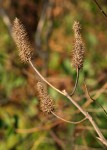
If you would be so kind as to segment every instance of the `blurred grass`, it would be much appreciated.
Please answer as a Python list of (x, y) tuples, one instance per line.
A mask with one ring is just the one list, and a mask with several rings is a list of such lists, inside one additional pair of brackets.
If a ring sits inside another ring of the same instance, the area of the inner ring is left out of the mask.
[[(16, 133), (14, 129), (19, 128), (24, 129), (28, 128), (39, 127), (42, 125), (46, 125), (52, 121), (58, 121), (51, 116), (46, 116), (40, 112), (39, 108), (39, 104), (36, 92), (34, 87), (37, 81), (32, 76), (33, 73), (31, 69), (28, 65), (21, 64), (21, 63), (18, 57), (16, 48), (1, 18), (0, 19), (0, 150), (21, 150), (25, 149), (28, 150), (54, 150), (63, 149), (56, 141), (49, 131), (53, 131), (66, 147), (65, 149), (70, 150), (74, 150), (83, 149), (78, 145), (84, 146), (86, 150), (93, 148), (100, 149), (105, 149), (103, 145), (99, 143), (96, 139), (96, 135), (93, 131), (92, 128), (87, 130), (85, 127), (91, 127), (88, 121), (86, 121), (82, 124), (75, 126), (70, 124), (60, 123), (56, 126), (45, 131), (40, 131), (28, 134), (29, 133)], [(90, 1), (73, 2), (68, 0), (67, 3), (68, 3), (67, 8), (63, 10), (63, 13), (54, 19), (53, 26), (53, 32), (49, 42), (50, 50), (49, 62), (48, 69), (48, 74), (52, 77), (57, 77), (56, 82), (54, 79), (53, 84), (60, 88), (66, 87), (69, 92), (71, 92), (76, 76), (75, 70), (71, 68), (71, 53), (72, 51), (74, 38), (73, 35), (72, 27), (74, 20), (78, 19), (80, 21), (82, 28), (82, 33), (84, 40), (86, 43), (86, 56), (83, 73), (81, 71), (79, 86), (76, 92), (75, 99), (82, 105), (88, 100), (82, 97), (84, 94), (83, 80), (83, 76), (86, 75), (87, 79), (87, 83), (91, 92), (100, 89), (107, 80), (106, 73), (107, 75), (107, 34), (106, 19), (100, 12), (94, 3)], [(49, 91), (55, 100), (56, 110), (62, 114), (67, 118), (71, 120), (78, 120), (83, 117), (69, 101), (61, 96), (50, 89)], [(98, 124), (100, 128), (104, 129), (104, 134), (107, 138), (107, 127), (106, 123), (107, 118), (102, 110), (96, 105), (93, 103), (84, 109), (90, 112)], [(106, 98), (107, 94), (105, 89), (105, 93), (101, 94), (98, 100), (106, 110), (107, 106)], [(38, 63), (41, 69), (46, 69), (41, 67), (41, 60), (37, 58)], [(61, 77), (65, 77), (65, 81), (60, 81)], [(69, 76), (71, 80), (67, 81)], [(83, 130), (79, 128), (83, 126)], [(68, 6), (70, 3), (70, 7)], [(105, 11), (107, 10), (105, 7)], [(103, 1), (102, 6), (103, 8)]]

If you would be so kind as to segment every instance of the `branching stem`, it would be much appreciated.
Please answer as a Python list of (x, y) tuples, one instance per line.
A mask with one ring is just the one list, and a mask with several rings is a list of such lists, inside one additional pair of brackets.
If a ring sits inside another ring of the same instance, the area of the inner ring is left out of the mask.
[(72, 98), (64, 89), (62, 92), (58, 89), (56, 88), (47, 81), (39, 72), (34, 66), (30, 60), (29, 61), (29, 62), (32, 67), (38, 76), (46, 83), (52, 88), (58, 92), (63, 95), (70, 100), (73, 105), (80, 110), (80, 111), (89, 121), (92, 125), (94, 129), (98, 135), (97, 139), (99, 139), (106, 147), (107, 145), (107, 141), (101, 132), (99, 128), (95, 122), (94, 121), (90, 114), (88, 112), (84, 111), (82, 107), (74, 100)]
[(96, 104), (102, 108), (105, 113), (106, 117), (107, 116), (107, 112), (101, 104), (97, 101), (91, 97), (87, 86), (85, 79), (84, 78), (84, 83), (86, 90), (87, 94), (89, 98), (90, 99), (94, 102), (96, 102)]
[(107, 142), (100, 130), (97, 125), (94, 121), (92, 117), (91, 117), (89, 113), (84, 111), (81, 106), (77, 105), (79, 104), (75, 102), (65, 90), (64, 89), (65, 96), (77, 107), (86, 118), (87, 118), (94, 128), (99, 137), (97, 138), (101, 141), (104, 141), (102, 143), (107, 146)]

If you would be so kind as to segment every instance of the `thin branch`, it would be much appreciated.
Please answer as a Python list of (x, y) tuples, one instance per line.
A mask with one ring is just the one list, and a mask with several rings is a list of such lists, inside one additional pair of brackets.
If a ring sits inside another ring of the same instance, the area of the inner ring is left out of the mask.
[(79, 109), (82, 114), (87, 118), (92, 125), (99, 137), (97, 138), (100, 139), (101, 142), (106, 146), (107, 146), (107, 141), (101, 132), (97, 125), (94, 121), (93, 119), (88, 112), (84, 111), (82, 107), (75, 101), (71, 98), (69, 94), (64, 90), (62, 91), (64, 92), (62, 92), (49, 83), (38, 71), (33, 65), (31, 61), (29, 59), (29, 62), (32, 67), (40, 78), (45, 82), (51, 87), (58, 92), (63, 95), (70, 100), (75, 107)]
[(39, 20), (36, 32), (35, 37), (35, 42), (37, 47), (40, 48), (41, 46), (41, 35), (45, 21), (46, 17), (46, 13), (48, 2), (48, 0), (44, 1), (44, 2), (41, 15)]
[(79, 70), (78, 67), (76, 72), (77, 74), (75, 83), (74, 88), (71, 94), (69, 95), (72, 96), (73, 96), (75, 92), (78, 85), (79, 75)]
[(107, 18), (107, 15), (103, 10), (97, 1), (98, 0), (93, 0), (96, 4), (103, 15)]
[(79, 121), (75, 122), (66, 120), (56, 114), (52, 111), (51, 113), (56, 117), (61, 120), (67, 123), (76, 124), (78, 124), (86, 120), (87, 118), (86, 117)]
[(97, 139), (105, 145), (107, 146), (107, 141), (106, 141), (101, 138), (97, 137)]
[(54, 140), (58, 145), (59, 146), (60, 146), (62, 150), (66, 150), (65, 146), (66, 148), (66, 146), (62, 140), (58, 138), (58, 136), (52, 131), (50, 131), (50, 134)]
[[(86, 118), (87, 118), (94, 128), (99, 137), (98, 137), (102, 143), (107, 146), (107, 140), (105, 138), (96, 124), (93, 119), (88, 112), (86, 112), (73, 100), (68, 93), (64, 90), (65, 96), (78, 108), (81, 112), (82, 113), (83, 113)], [(102, 142), (102, 141), (103, 141), (104, 142)]]
[(18, 133), (30, 133), (42, 131), (46, 130), (44, 131), (49, 130), (57, 125), (62, 123), (62, 121), (60, 120), (52, 122), (51, 123), (51, 124), (46, 125), (48, 124), (40, 126), (39, 124), (39, 127), (36, 127), (28, 129), (16, 129), (15, 131)]
[(31, 66), (39, 77), (52, 88), (59, 93), (63, 95), (64, 95), (64, 93), (60, 91), (60, 90), (56, 88), (44, 78), (34, 66), (32, 62), (29, 60), (29, 62)]
[(6, 9), (0, 8), (0, 16), (2, 17), (3, 21), (5, 24), (7, 28), (9, 33), (11, 36), (12, 38), (11, 27), (11, 22), (9, 17), (5, 10)]
[[(36, 47), (35, 49), (39, 56), (43, 59), (44, 59), (45, 63), (48, 59), (48, 54), (49, 48), (48, 49), (49, 44), (48, 46), (48, 41), (52, 32), (52, 29), (53, 23), (51, 15), (52, 16), (53, 3), (49, 0), (43, 0), (43, 6), (40, 18), (38, 23), (37, 28), (35, 35), (35, 47)], [(45, 41), (46, 48), (44, 49), (42, 45), (42, 35), (44, 24), (45, 26), (46, 18), (47, 20), (47, 32), (45, 36), (46, 42)], [(50, 17), (47, 16), (47, 12), (50, 10), (49, 15), (50, 13)]]
[(105, 113), (106, 117), (107, 116), (107, 112), (101, 104), (90, 96), (90, 94), (86, 84), (86, 81), (84, 79), (84, 83), (86, 90), (87, 94), (89, 98), (90, 99), (94, 102), (96, 102), (96, 104), (102, 108)]

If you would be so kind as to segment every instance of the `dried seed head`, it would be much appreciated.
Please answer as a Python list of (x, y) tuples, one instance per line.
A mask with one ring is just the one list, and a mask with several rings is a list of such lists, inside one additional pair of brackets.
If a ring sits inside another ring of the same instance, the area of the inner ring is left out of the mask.
[(27, 33), (23, 25), (20, 21), (19, 19), (15, 18), (13, 25), (13, 27), (12, 31), (14, 40), (18, 48), (19, 54), (20, 57), (23, 62), (27, 62), (31, 59), (32, 55), (33, 49), (29, 40), (28, 37)]
[(37, 84), (37, 87), (36, 87), (40, 101), (40, 110), (41, 108), (42, 112), (47, 113), (51, 113), (51, 110), (52, 112), (54, 108), (53, 107), (53, 100), (50, 96), (50, 94), (49, 96), (45, 87), (42, 82), (39, 81)]
[(85, 47), (83, 42), (82, 39), (80, 31), (81, 28), (79, 22), (76, 22), (75, 20), (73, 27), (75, 37), (75, 41), (73, 51), (73, 55), (72, 59), (73, 67), (77, 69), (77, 68), (80, 69), (83, 67), (84, 57)]

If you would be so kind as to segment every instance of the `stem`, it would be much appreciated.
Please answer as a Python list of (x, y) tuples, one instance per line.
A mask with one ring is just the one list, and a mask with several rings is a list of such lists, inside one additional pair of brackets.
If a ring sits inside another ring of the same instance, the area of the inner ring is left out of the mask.
[(77, 71), (77, 75), (74, 88), (71, 94), (69, 95), (72, 96), (73, 96), (76, 90), (78, 84), (79, 76), (79, 70), (78, 67), (76, 73)]
[(88, 90), (85, 79), (84, 78), (84, 83), (86, 90), (87, 94), (89, 98), (90, 99), (94, 102), (96, 102), (96, 104), (102, 108), (106, 116), (107, 116), (107, 112), (101, 104), (90, 96), (89, 90)]
[(79, 121), (75, 122), (69, 121), (65, 119), (64, 119), (56, 114), (52, 111), (51, 112), (52, 114), (59, 119), (67, 123), (76, 124), (78, 124), (86, 120), (87, 118), (86, 117)]
[(65, 96), (78, 108), (90, 122), (94, 128), (99, 137), (97, 138), (101, 140), (99, 141), (103, 141), (103, 145), (104, 143), (107, 147), (107, 142), (100, 130), (96, 124), (93, 119), (89, 114), (90, 113), (86, 112), (75, 102), (65, 90), (64, 89)]
[(3, 21), (5, 24), (10, 35), (12, 38), (12, 31), (11, 22), (9, 17), (4, 8), (1, 6), (0, 9), (0, 15), (3, 20)]
[(34, 66), (30, 60), (29, 61), (29, 62), (32, 67), (40, 78), (51, 87), (58, 92), (63, 95), (70, 100), (73, 105), (80, 110), (80, 111), (89, 121), (92, 125), (98, 135), (97, 139), (98, 139), (106, 146), (107, 146), (107, 142), (105, 138), (101, 132), (97, 125), (94, 121), (93, 119), (88, 112), (84, 111), (82, 107), (75, 101), (71, 98), (71, 97), (65, 90), (62, 92), (49, 83), (38, 71)]
[(29, 60), (29, 62), (32, 67), (39, 77), (52, 88), (59, 93), (63, 95), (64, 95), (64, 93), (60, 91), (60, 90), (56, 88), (44, 78), (34, 66), (32, 62)]
[(107, 14), (103, 11), (101, 7), (97, 1), (98, 0), (93, 0), (96, 4), (103, 15), (107, 18)]

